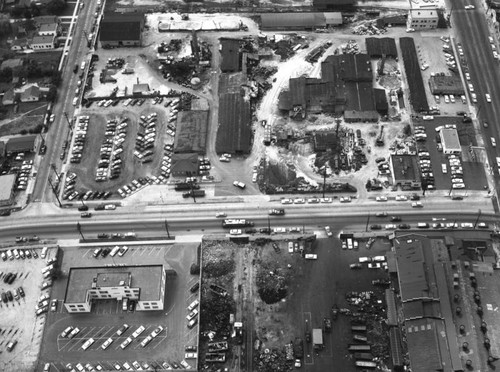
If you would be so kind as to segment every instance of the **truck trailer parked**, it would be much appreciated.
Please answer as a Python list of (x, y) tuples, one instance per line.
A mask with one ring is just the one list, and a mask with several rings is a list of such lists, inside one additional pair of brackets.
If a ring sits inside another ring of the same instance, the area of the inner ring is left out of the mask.
[(315, 350), (320, 350), (324, 348), (323, 338), (323, 334), (322, 329), (318, 328), (312, 330), (312, 336), (313, 346)]

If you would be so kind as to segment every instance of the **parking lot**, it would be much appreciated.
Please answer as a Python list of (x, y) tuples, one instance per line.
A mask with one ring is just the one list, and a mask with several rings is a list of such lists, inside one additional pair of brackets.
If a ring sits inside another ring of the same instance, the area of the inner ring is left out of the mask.
[[(13, 252), (16, 248), (18, 253), (22, 251), (25, 258), (0, 260), (0, 292), (2, 296), (0, 303), (0, 309), (2, 316), (0, 323), (0, 350), (2, 354), (0, 361), (0, 369), (5, 371), (12, 370), (32, 370), (37, 359), (46, 318), (47, 307), (38, 317), (36, 313), (36, 308), (42, 295), (50, 296), (50, 287), (42, 290), (42, 284), (46, 279), (42, 274), (42, 269), (47, 266), (47, 260), (55, 255), (57, 249), (49, 249), (45, 258), (41, 257), (42, 247), (29, 248), (19, 245), (1, 251), (2, 255), (9, 251)], [(6, 276), (10, 273), (16, 274), (15, 279), (9, 284), (5, 282)], [(9, 353), (8, 344), (18, 342)]]
[[(93, 302), (91, 313), (70, 314), (64, 309), (49, 313), (46, 331), (43, 337), (42, 356), (39, 366), (40, 371), (45, 363), (50, 363), (59, 370), (64, 370), (67, 364), (89, 363), (96, 367), (97, 362), (104, 368), (112, 369), (117, 362), (123, 370), (124, 363), (132, 364), (134, 362), (160, 367), (163, 363), (179, 363), (184, 359), (185, 345), (197, 345), (197, 327), (187, 328), (187, 307), (198, 297), (198, 293), (190, 293), (189, 288), (198, 280), (198, 276), (190, 276), (189, 271), (190, 266), (196, 259), (196, 245), (175, 245), (163, 246), (130, 246), (124, 255), (112, 255), (94, 257), (93, 252), (98, 247), (76, 249), (72, 247), (63, 249), (62, 280), (57, 281), (54, 285), (52, 296), (64, 300), (68, 272), (71, 267), (90, 267), (111, 265), (164, 264), (176, 272), (167, 271), (166, 294), (163, 311), (137, 311), (123, 310), (121, 301), (111, 300), (97, 300)], [(61, 333), (68, 327), (75, 327), (80, 330), (74, 338), (61, 337)], [(160, 326), (164, 329), (144, 347), (140, 343)], [(145, 330), (135, 339), (132, 334), (142, 325)], [(91, 337), (95, 341), (85, 350), (81, 347)], [(130, 327), (122, 334), (115, 333), (125, 324)], [(112, 343), (104, 350), (101, 345), (111, 337)], [(122, 349), (121, 344), (130, 337), (133, 341)], [(186, 360), (192, 367), (196, 367), (196, 359)]]
[[(438, 150), (438, 141), (439, 133), (435, 131), (438, 126), (455, 125), (457, 130), (462, 148), (461, 163), (463, 180), (466, 188), (462, 190), (454, 190), (454, 192), (464, 193), (468, 190), (483, 190), (485, 185), (487, 184), (483, 166), (482, 159), (478, 157), (474, 160), (467, 150), (467, 146), (470, 142), (474, 147), (476, 144), (473, 123), (463, 123), (461, 117), (456, 117), (434, 116), (434, 120), (425, 121), (420, 118), (413, 120), (414, 126), (423, 126), (427, 135), (426, 141), (418, 142), (418, 149), (429, 151), (430, 159), (430, 164), (435, 181), (435, 188), (439, 190), (452, 190), (451, 171), (451, 166), (448, 157)], [(447, 173), (443, 173), (442, 164), (446, 164)]]

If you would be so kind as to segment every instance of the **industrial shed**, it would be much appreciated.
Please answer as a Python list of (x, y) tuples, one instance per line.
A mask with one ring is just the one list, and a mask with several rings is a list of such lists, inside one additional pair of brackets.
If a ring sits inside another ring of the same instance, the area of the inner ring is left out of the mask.
[(240, 45), (240, 40), (236, 39), (227, 39), (225, 38), (220, 40), (221, 44), (221, 55), (222, 59), (220, 67), (222, 72), (236, 72), (241, 70)]
[(391, 38), (377, 38), (371, 37), (366, 39), (366, 44), (367, 54), (372, 58), (380, 58), (384, 56), (387, 57), (396, 59), (398, 57), (395, 39)]
[(338, 55), (331, 55), (326, 58), (324, 62), (325, 66), (322, 65), (322, 72), (327, 69), (330, 69), (337, 78), (347, 82), (351, 81), (358, 82), (364, 81), (368, 82), (372, 82), (373, 76), (370, 57), (366, 54), (340, 54)]
[(216, 153), (235, 153), (246, 154), (250, 152), (252, 140), (250, 100), (244, 97), (243, 92), (231, 92), (219, 94), (219, 123), (216, 142)]
[(418, 57), (413, 38), (408, 37), (400, 38), (400, 44), (407, 80), (409, 85), (410, 93), (409, 99), (413, 108), (417, 112), (428, 112), (429, 110), (425, 89), (421, 73)]
[(416, 156), (412, 155), (391, 155), (390, 160), (392, 179), (394, 186), (399, 185), (404, 189), (419, 189), (421, 186), (420, 174), (418, 168), (418, 164)]
[(382, 115), (387, 115), (389, 106), (388, 104), (386, 92), (384, 89), (373, 89), (374, 95), (375, 107), (376, 111)]
[(341, 11), (339, 10), (348, 11), (353, 11), (354, 9), (355, 1), (353, 0), (313, 0), (313, 8), (319, 10), (334, 10)]
[(460, 78), (456, 73), (451, 75), (440, 75), (432, 76), (429, 80), (429, 86), (431, 91), (433, 95), (461, 95), (465, 94), (462, 82)]
[(198, 154), (196, 153), (181, 153), (183, 154), (173, 153), (172, 156), (172, 162), (171, 175), (178, 177), (182, 177), (197, 176), (199, 171)]
[(207, 125), (208, 123), (208, 111), (180, 111), (177, 122), (177, 127), (174, 144), (174, 153), (192, 153), (205, 154), (206, 150)]
[(261, 19), (261, 30), (313, 30), (317, 28), (322, 28), (336, 26), (342, 24), (342, 17), (341, 13), (264, 13), (260, 15)]
[(144, 18), (142, 14), (127, 14), (105, 13), (100, 25), (99, 40), (102, 48), (123, 47), (139, 47), (142, 43), (142, 33), (144, 26)]

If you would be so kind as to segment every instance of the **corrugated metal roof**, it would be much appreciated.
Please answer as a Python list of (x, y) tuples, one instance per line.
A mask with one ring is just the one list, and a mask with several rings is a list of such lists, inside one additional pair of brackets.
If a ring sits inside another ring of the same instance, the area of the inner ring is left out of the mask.
[(441, 371), (443, 366), (440, 354), (438, 338), (438, 323), (442, 323), (442, 321), (430, 319), (420, 319), (406, 322), (406, 336), (410, 357), (410, 364), (413, 372), (420, 372)]
[(261, 26), (264, 28), (291, 28), (295, 27), (299, 28), (322, 27), (326, 26), (325, 19), (323, 13), (265, 13), (261, 15)]

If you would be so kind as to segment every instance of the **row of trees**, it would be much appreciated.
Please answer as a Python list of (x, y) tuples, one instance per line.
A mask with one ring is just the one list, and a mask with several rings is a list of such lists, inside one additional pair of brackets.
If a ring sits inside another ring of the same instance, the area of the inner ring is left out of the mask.
[[(29, 6), (18, 6), (10, 8), (10, 15), (15, 18), (28, 18), (36, 17), (42, 15), (42, 8), (32, 2)], [(45, 7), (47, 13), (53, 15), (61, 15), (64, 11), (67, 5), (64, 0), (51, 0)]]

